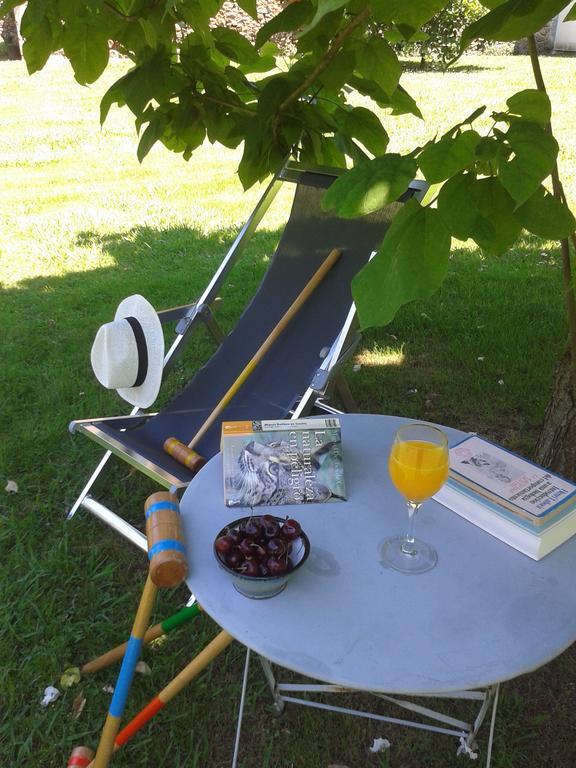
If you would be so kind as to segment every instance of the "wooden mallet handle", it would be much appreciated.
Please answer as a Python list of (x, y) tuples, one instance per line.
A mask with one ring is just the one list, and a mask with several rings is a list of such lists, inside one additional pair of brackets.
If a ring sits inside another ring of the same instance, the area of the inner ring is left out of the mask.
[(270, 348), (301, 308), (342, 254), (341, 249), (333, 249), (288, 309), (231, 386), (188, 444), (188, 452), (185, 446), (174, 438), (168, 438), (164, 444), (164, 450), (185, 465), (190, 466), (199, 455), (192, 450), (229, 403), (240, 388), (249, 377)]

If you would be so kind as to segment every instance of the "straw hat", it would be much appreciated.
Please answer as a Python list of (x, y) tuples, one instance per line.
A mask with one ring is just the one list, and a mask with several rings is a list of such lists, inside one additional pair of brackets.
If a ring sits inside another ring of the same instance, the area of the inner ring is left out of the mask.
[(150, 303), (141, 295), (133, 295), (125, 299), (119, 304), (113, 321), (103, 325), (98, 329), (91, 351), (91, 364), (97, 379), (106, 388), (115, 389), (124, 400), (139, 407), (145, 408), (152, 404), (156, 398), (161, 384), (164, 353), (164, 339), (161, 324), (156, 312)]

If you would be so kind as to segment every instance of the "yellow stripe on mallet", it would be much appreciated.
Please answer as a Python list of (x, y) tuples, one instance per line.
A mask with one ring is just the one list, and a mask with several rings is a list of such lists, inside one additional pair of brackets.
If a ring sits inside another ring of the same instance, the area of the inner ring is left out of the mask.
[(343, 252), (339, 249), (333, 249), (283, 316), (205, 421), (187, 446), (180, 441), (173, 437), (168, 438), (163, 445), (165, 451), (177, 461), (195, 472), (204, 463), (204, 459), (193, 449), (229, 403), (257, 366), (273, 344), (327, 274)]

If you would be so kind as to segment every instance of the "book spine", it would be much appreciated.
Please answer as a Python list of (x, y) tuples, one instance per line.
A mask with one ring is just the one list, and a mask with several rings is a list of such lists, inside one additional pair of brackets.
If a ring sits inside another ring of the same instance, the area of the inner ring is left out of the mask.
[(508, 520), (513, 524), (522, 527), (537, 536), (575, 510), (573, 504), (569, 504), (564, 508), (557, 510), (545, 519), (535, 518), (522, 511), (513, 509), (484, 491), (481, 487), (477, 488), (449, 477), (447, 484), (457, 492), (469, 498), (476, 503), (493, 513)]
[(510, 546), (535, 560), (541, 559), (545, 554), (538, 536), (518, 526), (502, 517), (490, 514), (480, 503), (463, 494), (446, 484), (433, 498), (441, 504), (488, 533), (499, 539)]

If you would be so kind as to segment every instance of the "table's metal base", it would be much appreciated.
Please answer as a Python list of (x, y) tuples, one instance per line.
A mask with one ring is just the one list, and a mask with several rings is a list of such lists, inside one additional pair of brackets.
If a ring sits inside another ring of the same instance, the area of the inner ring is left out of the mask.
[[(468, 700), (476, 700), (481, 702), (479, 712), (472, 723), (460, 720), (414, 702), (395, 696), (375, 692), (371, 695), (432, 721), (443, 723), (444, 726), (404, 719), (327, 704), (310, 698), (304, 698), (285, 694), (367, 693), (335, 685), (308, 683), (281, 683), (276, 680), (271, 663), (263, 657), (258, 656), (272, 695), (276, 710), (280, 713), (284, 710), (286, 702), (419, 729), (456, 737), (459, 741), (456, 755), (466, 755), (472, 759), (477, 759), (477, 748), (476, 737), (486, 717), (490, 711), (490, 725), (486, 755), (486, 768), (490, 767), (494, 731), (499, 692), (499, 683), (484, 690), (470, 690), (445, 693), (436, 693), (428, 698), (437, 698)], [(247, 649), (234, 751), (232, 763), (232, 768), (236, 768), (238, 756), (245, 696), (247, 684), (251, 651)], [(413, 697), (420, 699), (426, 696)]]

